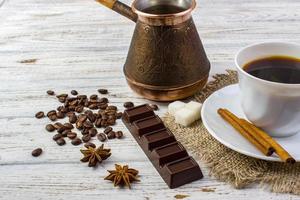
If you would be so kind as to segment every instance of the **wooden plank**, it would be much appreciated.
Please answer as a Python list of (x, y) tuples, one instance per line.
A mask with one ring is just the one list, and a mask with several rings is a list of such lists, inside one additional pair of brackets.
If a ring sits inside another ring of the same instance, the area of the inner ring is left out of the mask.
[[(125, 139), (109, 141), (104, 144), (112, 149), (113, 155), (108, 161), (94, 170), (79, 162), (81, 155), (78, 148), (69, 143), (61, 148), (51, 140), (52, 134), (45, 131), (46, 119), (36, 120), (33, 115), (40, 110), (47, 111), (59, 105), (54, 97), (46, 96), (46, 90), (52, 89), (59, 93), (77, 89), (80, 93), (89, 94), (96, 93), (98, 88), (106, 88), (110, 89), (109, 100), (121, 109), (123, 102), (130, 100), (137, 104), (150, 102), (136, 95), (128, 88), (122, 72), (122, 67), (126, 57), (135, 24), (93, 1), (71, 0), (7, 0), (0, 8), (0, 119), (0, 199), (81, 199), (86, 198), (109, 199), (171, 199), (177, 194), (187, 194), (193, 199), (300, 199), (296, 196), (270, 193), (267, 189), (260, 189), (256, 186), (241, 190), (237, 190), (228, 185), (209, 176), (209, 169), (197, 159), (204, 172), (204, 179), (173, 190), (168, 189), (151, 164), (120, 121), (114, 129), (125, 131)], [(283, 41), (300, 42), (299, 22), (300, 18), (300, 1), (290, 0), (281, 1), (275, 0), (199, 0), (198, 5), (193, 14), (194, 19), (212, 66), (211, 74), (223, 72), (228, 68), (234, 69), (233, 55), (243, 46), (256, 42), (275, 40)], [(140, 170), (141, 182), (133, 185), (133, 191), (113, 188), (111, 184), (103, 179), (107, 169), (113, 168), (114, 163), (127, 164)], [(34, 147), (43, 147), (44, 153), (40, 158), (32, 158), (30, 154)], [(159, 103), (161, 109), (158, 114), (162, 115), (166, 110), (166, 103)], [(36, 62), (22, 64), (22, 60), (36, 59)]]

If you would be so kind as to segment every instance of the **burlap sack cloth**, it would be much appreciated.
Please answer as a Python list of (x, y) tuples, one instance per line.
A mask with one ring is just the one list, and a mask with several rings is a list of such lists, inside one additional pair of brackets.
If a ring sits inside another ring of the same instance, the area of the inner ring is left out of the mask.
[[(200, 159), (206, 163), (211, 170), (210, 174), (218, 179), (231, 184), (236, 188), (242, 188), (254, 183), (260, 183), (261, 186), (269, 186), (272, 192), (291, 193), (300, 195), (300, 162), (292, 165), (276, 162), (271, 162), (260, 160), (243, 155), (232, 150), (226, 147), (220, 143), (209, 134), (200, 120), (189, 127), (183, 127), (174, 123), (174, 118), (166, 113), (164, 120), (166, 125), (175, 135), (178, 140), (193, 154), (200, 157)], [(214, 80), (208, 83), (206, 87), (200, 92), (196, 94), (192, 99), (202, 103), (211, 93), (225, 86), (232, 84), (237, 83), (237, 75), (235, 71), (227, 70), (228, 74), (218, 74), (214, 76)]]

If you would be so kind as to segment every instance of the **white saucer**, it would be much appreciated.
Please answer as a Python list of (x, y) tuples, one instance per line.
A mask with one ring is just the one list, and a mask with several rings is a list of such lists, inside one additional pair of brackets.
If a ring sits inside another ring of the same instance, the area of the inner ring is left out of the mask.
[[(272, 161), (281, 161), (276, 154), (268, 157), (264, 155), (258, 150), (225, 121), (221, 118), (217, 112), (218, 108), (226, 108), (232, 112), (239, 117), (246, 118), (243, 112), (240, 104), (239, 89), (238, 85), (234, 84), (226, 87), (215, 92), (204, 102), (201, 113), (202, 119), (205, 126), (211, 135), (221, 143), (229, 148), (238, 152), (245, 155), (260, 159)], [(291, 154), (296, 161), (300, 161), (300, 135), (299, 133), (293, 136), (282, 138), (273, 138), (285, 149)]]

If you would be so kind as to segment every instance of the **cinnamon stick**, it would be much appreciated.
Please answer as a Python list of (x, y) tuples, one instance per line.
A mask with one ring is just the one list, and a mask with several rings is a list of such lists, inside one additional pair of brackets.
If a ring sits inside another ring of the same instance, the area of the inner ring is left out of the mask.
[(279, 144), (271, 137), (265, 132), (251, 123), (243, 119), (241, 120), (243, 124), (247, 124), (247, 126), (252, 130), (250, 131), (256, 135), (256, 136), (261, 138), (261, 140), (263, 140), (273, 147), (276, 153), (281, 159), (282, 160), (288, 163), (295, 163), (295, 159)]
[(218, 109), (218, 112), (222, 118), (228, 122), (231, 125), (243, 136), (250, 142), (260, 150), (264, 155), (269, 156), (273, 153), (273, 149), (268, 148), (268, 147), (263, 145), (246, 130), (245, 127), (242, 127), (240, 121), (237, 117), (233, 115), (233, 116), (228, 114), (229, 111), (228, 111), (224, 109)]

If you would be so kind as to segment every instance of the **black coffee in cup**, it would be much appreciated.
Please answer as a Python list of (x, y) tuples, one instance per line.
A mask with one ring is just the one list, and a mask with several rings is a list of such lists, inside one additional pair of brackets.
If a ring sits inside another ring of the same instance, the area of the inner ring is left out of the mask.
[(268, 57), (255, 60), (250, 62), (245, 65), (244, 65), (243, 69), (250, 74), (258, 78), (274, 82), (290, 84), (300, 84), (300, 59), (292, 57), (284, 56), (270, 56), (272, 57)]

